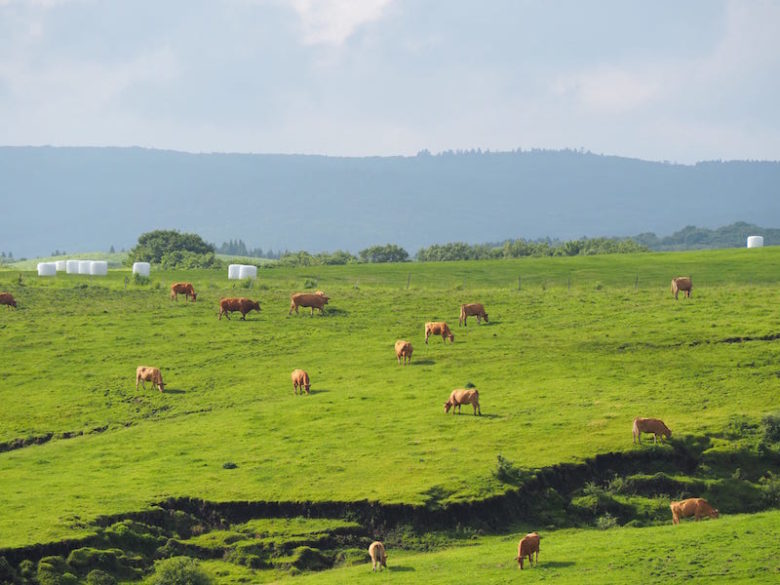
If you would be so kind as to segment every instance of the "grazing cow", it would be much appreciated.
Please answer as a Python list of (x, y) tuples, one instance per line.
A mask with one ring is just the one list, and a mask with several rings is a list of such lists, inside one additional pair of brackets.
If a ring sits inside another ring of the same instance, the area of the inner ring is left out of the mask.
[(488, 320), (488, 315), (485, 311), (483, 305), (479, 303), (471, 303), (467, 304), (462, 304), (459, 321), (459, 325), (467, 326), (467, 316), (476, 316), (478, 324), (479, 324), (483, 318), (487, 324)]
[(448, 413), (451, 407), (453, 410), (453, 414), (455, 414), (455, 407), (457, 406), (458, 415), (460, 414), (462, 404), (472, 404), (475, 415), (479, 414), (481, 417), (481, 409), (479, 403), (479, 391), (475, 388), (470, 389), (457, 389), (453, 390), (448, 400), (444, 405), (445, 413)]
[(179, 283), (175, 283), (171, 285), (171, 300), (178, 300), (178, 294), (184, 294), (186, 299), (189, 300), (191, 297), (192, 302), (196, 302), (196, 294), (192, 284), (188, 282), (181, 282)]
[(230, 312), (241, 312), (242, 316), (241, 320), (245, 320), (246, 314), (253, 310), (261, 311), (259, 302), (246, 298), (224, 298), (220, 300), (220, 308), (219, 317), (220, 321), (223, 314), (230, 320)]
[(381, 571), (382, 566), (387, 570), (386, 560), (387, 562), (387, 555), (383, 543), (379, 541), (375, 541), (370, 544), (368, 551), (372, 562), (372, 571)]
[(666, 426), (664, 422), (658, 419), (650, 418), (642, 418), (638, 417), (634, 419), (632, 428), (634, 445), (638, 442), (641, 444), (641, 433), (653, 433), (654, 437), (654, 443), (657, 443), (658, 437), (662, 435), (666, 438), (669, 439), (672, 433), (670, 429)]
[(684, 500), (670, 503), (670, 508), (672, 512), (674, 525), (679, 524), (681, 518), (694, 516), (696, 521), (705, 516), (715, 518), (719, 518), (719, 511), (715, 509), (703, 498), (691, 498)]
[(412, 344), (410, 342), (403, 340), (398, 340), (395, 344), (395, 351), (397, 358), (398, 364), (401, 365), (403, 358), (403, 364), (411, 363), (411, 361), (413, 350)]
[(533, 561), (532, 557), (535, 552), (535, 561), (538, 566), (538, 559), (540, 539), (539, 535), (536, 532), (528, 533), (528, 534), (519, 541), (518, 546), (518, 551), (516, 559), (520, 570), (524, 569), (523, 568), (524, 557), (528, 557), (529, 566), (533, 566)]
[(136, 372), (136, 392), (138, 389), (139, 381), (145, 390), (145, 381), (151, 381), (153, 387), (157, 387), (161, 394), (164, 390), (164, 383), (159, 368), (144, 366), (138, 366)]
[(17, 304), (12, 294), (10, 293), (4, 292), (0, 294), (0, 305), (6, 305), (17, 309)]
[(314, 293), (293, 293), (290, 298), (291, 299), (290, 310), (288, 314), (292, 314), (293, 310), (298, 314), (298, 307), (309, 307), (311, 310), (311, 316), (313, 316), (314, 308), (319, 309), (320, 313), (323, 314), (323, 306), (328, 303), (329, 299), (322, 291), (317, 291)]
[(671, 291), (674, 295), (675, 299), (678, 299), (678, 293), (681, 291), (685, 292), (686, 297), (690, 298), (692, 289), (692, 281), (690, 277), (678, 277), (672, 279), (671, 284)]
[(449, 339), (451, 343), (454, 342), (454, 336), (450, 330), (446, 322), (427, 322), (425, 325), (425, 343), (428, 344), (428, 339), (430, 335), (441, 335), (443, 340)]
[(299, 387), (302, 395), (305, 389), (306, 394), (310, 394), (310, 379), (308, 373), (305, 371), (300, 369), (296, 369), (291, 373), (291, 377), (294, 389), (294, 394), (298, 394)]

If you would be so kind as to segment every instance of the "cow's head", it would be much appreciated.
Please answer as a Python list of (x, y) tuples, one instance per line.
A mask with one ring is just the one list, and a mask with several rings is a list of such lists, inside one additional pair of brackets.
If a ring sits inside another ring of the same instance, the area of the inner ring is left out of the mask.
[(445, 414), (448, 413), (451, 408), (452, 408), (453, 404), (449, 399), (444, 405), (444, 410)]
[(717, 509), (712, 509), (712, 511), (709, 515), (713, 518), (718, 518), (719, 516), (719, 510)]
[(485, 312), (484, 317), (485, 322), (489, 322), (488, 319), (488, 314), (486, 313)]
[(251, 308), (256, 310), (260, 313), (261, 309), (258, 301), (252, 301)]
[(451, 343), (454, 342), (454, 335), (450, 332), (448, 335), (448, 339), (449, 339)]
[(197, 297), (197, 294), (193, 291), (191, 294), (192, 302), (195, 302)]
[(662, 432), (663, 436), (667, 439), (671, 438), (672, 432), (669, 428), (664, 425), (664, 428)]

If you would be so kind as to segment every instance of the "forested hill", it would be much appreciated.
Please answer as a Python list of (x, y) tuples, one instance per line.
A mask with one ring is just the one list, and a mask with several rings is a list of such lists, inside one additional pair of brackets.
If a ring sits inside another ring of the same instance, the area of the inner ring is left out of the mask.
[(691, 224), (711, 228), (743, 221), (766, 226), (780, 226), (780, 162), (708, 162), (689, 166), (645, 161), (573, 151), (473, 152), (403, 157), (344, 158), (296, 155), (198, 154), (131, 148), (0, 147), (0, 248), (20, 257), (48, 254), (56, 248), (71, 251), (131, 248), (139, 234), (160, 227), (196, 232), (215, 244), (238, 236), (254, 247), (297, 250), (357, 250), (376, 243), (393, 242), (414, 253), (421, 246), (452, 241), (479, 242), (548, 237), (560, 239), (653, 233), (663, 237)]

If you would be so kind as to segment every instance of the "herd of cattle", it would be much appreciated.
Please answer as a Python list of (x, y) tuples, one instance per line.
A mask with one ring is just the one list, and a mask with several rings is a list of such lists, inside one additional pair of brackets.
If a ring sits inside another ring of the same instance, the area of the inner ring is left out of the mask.
[[(670, 504), (674, 524), (679, 524), (680, 518), (693, 516), (697, 521), (706, 516), (717, 518), (719, 513), (703, 498), (691, 498)], [(462, 405), (472, 404), (474, 416), (481, 415), (479, 391), (475, 388), (453, 390), (444, 405), (444, 412), (460, 413)], [(659, 419), (636, 417), (633, 421), (632, 427), (633, 443), (641, 443), (641, 433), (652, 433), (656, 443), (660, 437), (671, 438), (672, 431)], [(291, 295), (289, 314), (298, 313), (299, 307), (310, 308), (311, 316), (316, 308), (322, 314), (329, 297), (319, 290), (314, 293), (295, 293)], [(245, 297), (233, 298), (222, 298), (219, 302), (218, 320), (224, 315), (229, 320), (231, 312), (240, 312), (244, 321), (251, 310), (262, 311), (258, 302)], [(517, 560), (519, 569), (523, 569), (524, 557), (532, 564), (532, 559), (538, 564), (540, 536), (537, 532), (532, 532), (523, 537), (518, 544)], [(136, 391), (140, 383), (145, 389), (145, 382), (151, 382), (160, 392), (164, 392), (165, 385), (159, 368), (150, 366), (138, 366), (136, 372)], [(459, 326), (467, 326), (468, 317), (475, 316), (479, 325), (483, 319), (488, 324), (488, 315), (481, 303), (469, 303), (460, 306)], [(441, 335), (444, 342), (454, 342), (454, 336), (446, 322), (425, 322), (424, 332), (426, 345), (431, 335)], [(294, 394), (309, 394), (311, 384), (309, 374), (301, 369), (295, 369), (291, 374)], [(371, 558), (373, 571), (386, 567), (387, 555), (383, 542), (375, 541), (370, 546), (368, 551)], [(195, 302), (198, 297), (191, 282), (179, 282), (171, 285), (170, 300), (178, 300), (178, 295), (184, 295), (187, 300)], [(413, 346), (408, 340), (397, 340), (395, 344), (395, 354), (399, 365), (411, 364)], [(671, 290), (676, 300), (680, 291), (690, 298), (692, 288), (691, 277), (678, 277), (671, 280)], [(0, 296), (0, 304), (16, 308), (18, 303), (10, 293), (2, 292)]]

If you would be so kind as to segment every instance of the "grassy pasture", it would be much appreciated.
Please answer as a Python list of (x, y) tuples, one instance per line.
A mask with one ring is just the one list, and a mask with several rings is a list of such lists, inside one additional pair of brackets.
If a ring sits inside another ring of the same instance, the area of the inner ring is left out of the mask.
[[(482, 498), (507, 489), (492, 475), (499, 452), (526, 469), (579, 460), (599, 453), (631, 449), (631, 420), (636, 415), (662, 417), (675, 432), (703, 434), (721, 429), (736, 412), (754, 419), (779, 408), (780, 342), (756, 339), (780, 333), (780, 247), (749, 250), (426, 264), (261, 269), (258, 281), (249, 288), (228, 281), (223, 271), (153, 272), (150, 285), (124, 284), (129, 271), (112, 271), (106, 278), (66, 275), (45, 279), (15, 270), (0, 271), (0, 289), (14, 293), (20, 310), (0, 310), (0, 443), (49, 438), (48, 442), (0, 453), (0, 546), (11, 547), (81, 536), (94, 532), (90, 522), (99, 516), (141, 510), (171, 495), (213, 500), (427, 502), (434, 492), (444, 503)], [(301, 290), (308, 279), (332, 296), (325, 317), (287, 316), (290, 292)], [(483, 417), (444, 415), (442, 406), (451, 390), (468, 382), (480, 388)], [(217, 302), (222, 295), (259, 298), (264, 311), (217, 321)], [(136, 365), (159, 365), (168, 386), (165, 394), (133, 387)], [(458, 329), (458, 305), (470, 301), (484, 302), (492, 322)], [(447, 319), (456, 335), (453, 346), (436, 337), (423, 345), (423, 322)], [(167, 286), (180, 280), (192, 280), (200, 296), (195, 304), (169, 301)], [(674, 301), (668, 289), (671, 276), (692, 274), (694, 298)], [(300, 366), (312, 375), (312, 395), (294, 397), (288, 373)], [(412, 366), (398, 367), (392, 351), (397, 338), (409, 339), (416, 347)], [(755, 340), (728, 344), (723, 340), (747, 337)]]
[[(715, 520), (638, 529), (622, 528), (607, 530), (560, 530), (541, 534), (539, 564), (529, 570), (527, 562), (521, 574), (514, 559), (521, 533), (479, 538), (468, 544), (430, 553), (388, 550), (388, 570), (378, 574), (371, 574), (370, 563), (297, 577), (295, 583), (318, 585), (367, 581), (383, 583), (423, 583), (432, 584), (471, 583), (494, 584), (524, 582), (522, 583), (601, 584), (643, 583), (649, 584), (686, 583), (775, 583), (780, 570), (777, 549), (780, 532), (780, 512), (774, 511), (750, 515), (736, 515)], [(219, 572), (223, 563), (213, 563), (210, 568)], [(224, 583), (238, 582), (227, 578)]]

